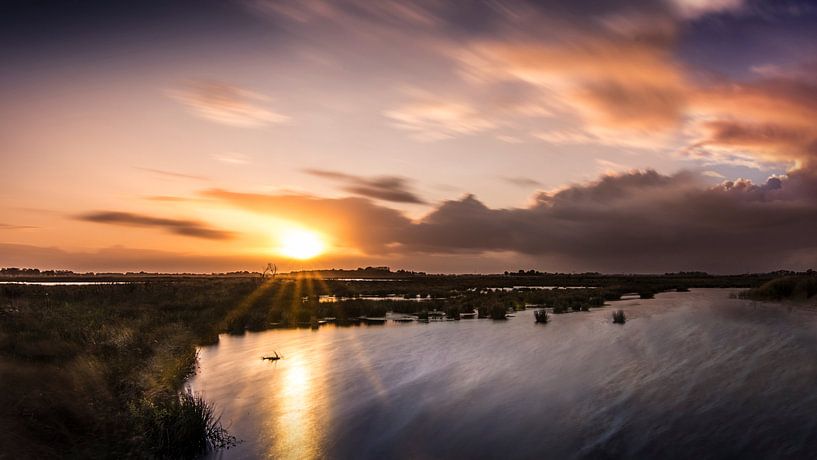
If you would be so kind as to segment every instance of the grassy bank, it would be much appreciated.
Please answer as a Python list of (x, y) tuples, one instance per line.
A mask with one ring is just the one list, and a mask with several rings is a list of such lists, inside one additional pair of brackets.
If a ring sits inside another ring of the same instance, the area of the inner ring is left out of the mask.
[(196, 368), (196, 344), (216, 341), (217, 329), (227, 313), (241, 296), (251, 293), (255, 286), (250, 282), (236, 283), (199, 283), (152, 283), (125, 285), (47, 287), (6, 285), (0, 288), (0, 421), (0, 452), (19, 452), (34, 458), (189, 458), (201, 451), (209, 440), (217, 445), (230, 442), (219, 429), (216, 416), (203, 400), (179, 392), (184, 379)]
[(758, 287), (747, 290), (738, 294), (739, 297), (753, 300), (770, 301), (784, 301), (786, 300), (799, 302), (815, 300), (817, 295), (817, 274), (810, 273), (808, 274), (782, 277), (767, 282)]

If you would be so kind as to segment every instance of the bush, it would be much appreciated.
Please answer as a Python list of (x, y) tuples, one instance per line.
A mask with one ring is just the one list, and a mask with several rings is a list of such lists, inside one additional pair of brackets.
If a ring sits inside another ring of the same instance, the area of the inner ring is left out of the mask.
[(817, 295), (817, 276), (811, 275), (805, 275), (803, 276), (791, 276), (775, 279), (767, 282), (759, 287), (740, 293), (738, 297), (756, 300), (771, 300), (775, 301), (786, 300), (807, 300)]
[(508, 310), (501, 304), (499, 303), (495, 303), (489, 307), (489, 315), (491, 319), (498, 320), (503, 320), (507, 319), (506, 315)]
[(187, 391), (177, 394), (169, 393), (160, 395), (133, 408), (133, 414), (143, 436), (143, 444), (149, 449), (152, 456), (157, 458), (178, 459), (194, 459), (212, 449), (221, 449), (235, 446), (237, 440), (227, 432), (220, 422), (220, 417), (216, 416), (212, 405), (207, 403), (203, 398)]

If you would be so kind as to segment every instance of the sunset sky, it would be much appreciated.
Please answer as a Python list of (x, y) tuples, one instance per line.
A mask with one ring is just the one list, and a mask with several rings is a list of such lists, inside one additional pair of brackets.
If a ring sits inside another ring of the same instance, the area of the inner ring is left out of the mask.
[[(97, 271), (193, 271), (261, 270), (270, 261), (284, 270), (379, 265), (434, 272), (495, 272), (522, 268), (558, 271), (652, 272), (702, 270), (725, 273), (817, 267), (817, 8), (808, 2), (719, 0), (505, 2), (500, 0), (458, 2), (381, 0), (313, 1), (54, 2), (5, 1), (0, 8), (0, 265)], [(297, 260), (286, 247), (292, 239), (319, 240), (319, 256)]]

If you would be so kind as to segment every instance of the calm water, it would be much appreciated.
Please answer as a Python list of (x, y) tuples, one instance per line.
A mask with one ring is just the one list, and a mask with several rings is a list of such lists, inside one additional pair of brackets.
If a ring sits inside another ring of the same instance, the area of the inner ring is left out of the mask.
[(100, 285), (127, 284), (133, 284), (133, 281), (84, 281), (80, 282), (64, 281), (0, 281), (0, 285), (7, 284), (33, 285), (50, 286), (77, 286)]
[[(729, 299), (727, 290), (694, 290), (689, 293), (668, 293), (651, 300), (627, 300), (593, 312), (554, 315), (551, 324), (536, 325), (531, 311), (522, 312), (508, 321), (474, 320), (434, 323), (270, 331), (237, 337), (223, 336), (219, 345), (201, 349), (201, 369), (190, 385), (223, 410), (223, 420), (244, 443), (220, 455), (226, 458), (564, 458), (814, 457), (817, 435), (817, 312)], [(611, 308), (624, 308), (629, 319), (623, 327), (610, 322)], [(274, 349), (286, 357), (275, 364), (259, 358)]]

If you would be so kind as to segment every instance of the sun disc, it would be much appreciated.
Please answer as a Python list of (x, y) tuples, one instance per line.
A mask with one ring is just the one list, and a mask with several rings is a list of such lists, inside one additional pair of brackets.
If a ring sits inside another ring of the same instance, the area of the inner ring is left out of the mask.
[(280, 243), (279, 252), (284, 256), (296, 259), (309, 259), (317, 256), (324, 252), (325, 248), (325, 244), (320, 235), (312, 231), (301, 229), (294, 229), (283, 232), (280, 236)]

